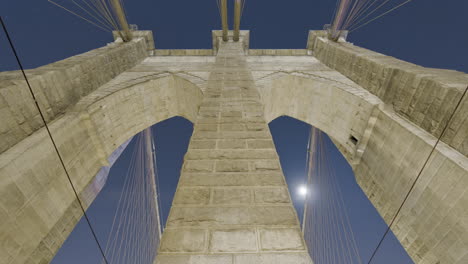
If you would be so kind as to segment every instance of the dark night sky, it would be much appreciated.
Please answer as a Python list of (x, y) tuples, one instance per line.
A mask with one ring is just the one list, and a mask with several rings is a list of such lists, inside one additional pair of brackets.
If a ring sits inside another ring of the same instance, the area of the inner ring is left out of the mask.
[[(468, 33), (468, 21), (465, 16), (468, 11), (468, 0), (415, 0), (403, 8), (353, 33), (347, 40), (360, 46), (428, 67), (453, 69), (468, 72)], [(113, 40), (110, 35), (50, 4), (45, 0), (1, 0), (0, 5), (0, 15), (4, 18), (26, 68), (32, 68), (72, 56), (104, 45)], [(201, 1), (150, 1), (126, 0), (126, 8), (130, 23), (138, 25), (140, 29), (153, 30), (157, 48), (211, 48), (211, 30), (220, 28), (220, 24), (215, 0)], [(329, 23), (335, 6), (335, 0), (290, 0), (286, 1), (272, 0), (248, 0), (241, 29), (251, 29), (251, 48), (305, 48), (308, 30), (322, 28), (324, 24)], [(331, 154), (346, 200), (353, 227), (364, 259), (368, 259), (386, 226), (354, 181), (351, 169), (339, 152), (329, 142)], [(183, 118), (174, 118), (155, 125), (155, 137), (158, 155), (158, 164), (163, 203), (163, 216), (166, 218), (178, 178), (180, 167), (192, 130), (192, 124)], [(296, 120), (282, 117), (272, 122), (270, 126), (292, 194), (300, 215), (302, 208), (300, 199), (295, 192), (298, 185), (304, 181), (305, 153), (309, 126)], [(115, 204), (132, 148), (132, 142), (112, 169), (109, 182), (89, 210), (90, 219), (97, 232), (102, 244), (106, 239)], [(99, 263), (99, 253), (86, 225), (81, 221), (53, 262), (54, 264)], [(389, 236), (385, 241), (374, 262), (378, 264), (412, 263), (393, 236)], [(0, 36), (0, 71), (18, 69), (3, 33)], [(390, 0), (395, 3), (403, 1)]]

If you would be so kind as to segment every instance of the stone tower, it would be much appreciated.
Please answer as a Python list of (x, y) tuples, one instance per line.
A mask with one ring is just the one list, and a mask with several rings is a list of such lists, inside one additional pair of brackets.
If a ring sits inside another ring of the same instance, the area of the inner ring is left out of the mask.
[[(88, 207), (105, 183), (108, 168), (121, 151), (119, 147), (144, 128), (174, 116), (183, 116), (194, 123), (194, 131), (184, 163), (179, 184), (160, 247), (156, 263), (198, 264), (311, 263), (290, 198), (267, 124), (278, 116), (287, 115), (311, 124), (328, 134), (351, 165), (360, 186), (385, 220), (389, 223), (424, 164), (428, 163), (391, 229), (416, 263), (466, 263), (468, 238), (467, 208), (468, 194), (468, 102), (465, 98), (449, 123), (450, 118), (468, 83), (468, 75), (454, 71), (424, 68), (342, 42), (331, 42), (322, 31), (311, 31), (306, 50), (249, 50), (249, 31), (241, 31), (240, 42), (222, 42), (220, 31), (213, 31), (213, 50), (155, 50), (151, 31), (136, 31), (132, 42), (117, 41), (101, 48), (48, 65), (26, 71), (81, 199)], [(27, 91), (26, 85), (19, 72), (0, 73), (0, 228), (0, 264), (49, 263), (82, 215), (80, 209)], [(439, 137), (441, 142), (432, 150)]]

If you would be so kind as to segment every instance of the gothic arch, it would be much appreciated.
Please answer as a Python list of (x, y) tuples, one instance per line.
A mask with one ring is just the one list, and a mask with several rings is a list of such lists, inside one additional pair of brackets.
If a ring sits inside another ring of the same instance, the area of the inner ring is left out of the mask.
[[(312, 74), (293, 72), (276, 72), (257, 80), (257, 85), (264, 104), (265, 116), (268, 122), (282, 115), (293, 117), (316, 127), (328, 134), (351, 165), (358, 183), (385, 221), (389, 224), (405, 197), (412, 184), (429, 156), (437, 138), (425, 130), (396, 112), (391, 105), (385, 103), (378, 97), (350, 81), (346, 82), (327, 80), (327, 72)], [(443, 208), (453, 210), (463, 207), (462, 193), (458, 191), (449, 196), (439, 190), (456, 190), (455, 183), (465, 178), (468, 167), (468, 158), (441, 140), (420, 176), (420, 180), (415, 186), (394, 224), (392, 230), (403, 246), (413, 258), (436, 258), (439, 249), (421, 254), (422, 247), (443, 247), (443, 245), (426, 244), (433, 234), (427, 230), (435, 227), (448, 230), (450, 226), (461, 221), (456, 214), (431, 214), (430, 218), (424, 215), (430, 213), (432, 208)], [(460, 229), (463, 234), (445, 232), (447, 240), (454, 241), (468, 234)]]
[[(143, 129), (166, 119), (176, 116), (181, 116), (193, 122), (195, 118), (203, 96), (201, 88), (185, 78), (174, 74), (167, 73), (150, 76), (136, 81), (129, 78), (132, 74), (123, 73), (114, 80), (102, 86), (82, 99), (74, 106), (69, 108), (65, 113), (49, 123), (50, 128), (75, 187), (86, 208), (93, 201), (103, 184), (96, 184), (96, 176), (101, 168), (109, 165), (108, 158), (114, 150)], [(9, 175), (2, 181), (1, 196), (7, 195), (16, 203), (6, 205), (8, 212), (15, 216), (1, 226), (0, 233), (9, 244), (1, 247), (12, 247), (23, 252), (14, 260), (20, 263), (30, 260), (37, 263), (44, 259), (47, 263), (53, 257), (81, 217), (82, 213), (44, 128), (42, 128), (3, 153), (2, 158), (1, 175)], [(40, 185), (42, 188), (33, 187), (30, 185)], [(28, 238), (27, 241), (18, 239)]]
[(280, 116), (288, 116), (300, 120), (320, 129), (329, 135), (350, 164), (356, 163), (357, 148), (362, 145), (369, 120), (374, 114), (375, 109), (382, 103), (378, 98), (351, 82), (332, 81), (322, 76), (296, 72), (291, 73), (277, 72), (257, 81), (258, 88), (264, 104), (266, 121), (270, 122)]

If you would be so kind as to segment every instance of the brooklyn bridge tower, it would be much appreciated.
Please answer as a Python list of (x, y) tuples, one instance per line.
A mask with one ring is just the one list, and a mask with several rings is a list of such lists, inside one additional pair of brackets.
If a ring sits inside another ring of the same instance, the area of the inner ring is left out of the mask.
[[(352, 167), (358, 183), (415, 263), (468, 263), (468, 123), (467, 74), (449, 70), (425, 68), (355, 46), (346, 41), (347, 16), (353, 12), (342, 0), (334, 24), (326, 30), (310, 30), (305, 49), (249, 49), (249, 30), (240, 30), (242, 1), (235, 0), (233, 31), (228, 29), (228, 9), (225, 0), (220, 0), (222, 30), (212, 31), (212, 49), (155, 49), (152, 32), (134, 29), (126, 23), (125, 14), (118, 1), (107, 1), (115, 26), (115, 43), (57, 62), (27, 71), (2, 72), (0, 78), (0, 264), (49, 263), (106, 182), (108, 170), (128, 140), (154, 124), (175, 116), (182, 116), (194, 123), (194, 130), (183, 164), (175, 197), (163, 232), (158, 220), (151, 230), (157, 239), (152, 250), (157, 264), (258, 264), (262, 263), (297, 264), (312, 263), (309, 230), (301, 227), (288, 190), (267, 123), (280, 116), (289, 116), (310, 124), (330, 137)], [(155, 201), (150, 212), (159, 219), (155, 182), (149, 179), (147, 191)], [(141, 137), (144, 153), (152, 154), (151, 139)], [(154, 159), (142, 154), (147, 166), (154, 170)]]

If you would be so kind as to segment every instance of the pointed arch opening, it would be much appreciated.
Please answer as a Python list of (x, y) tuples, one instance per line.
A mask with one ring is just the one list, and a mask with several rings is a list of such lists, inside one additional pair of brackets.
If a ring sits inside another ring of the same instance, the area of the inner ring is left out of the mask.
[[(189, 141), (193, 131), (193, 123), (187, 119), (180, 116), (176, 116), (157, 123), (151, 126), (152, 135), (156, 154), (156, 168), (157, 172), (156, 183), (158, 190), (157, 198), (159, 203), (158, 217), (163, 228), (166, 222), (179, 179), (184, 156), (188, 148)], [(87, 214), (94, 228), (98, 231), (97, 236), (101, 244), (107, 249), (111, 247), (112, 232), (117, 232), (111, 226), (112, 222), (131, 221), (128, 219), (114, 219), (123, 218), (126, 213), (132, 217), (132, 208), (122, 208), (128, 212), (117, 214), (122, 202), (123, 191), (129, 191), (126, 185), (128, 174), (128, 168), (132, 166), (134, 152), (137, 151), (139, 138), (143, 132), (143, 130), (116, 149), (109, 159), (113, 161), (110, 168), (100, 172), (105, 180), (103, 186), (87, 210)], [(55, 256), (51, 263), (55, 264), (70, 263), (102, 263), (102, 257), (96, 249), (87, 225), (82, 218)], [(149, 224), (145, 221), (140, 223), (133, 221), (133, 225), (142, 225), (134, 230), (151, 229), (150, 227), (142, 226)], [(131, 247), (135, 241), (129, 239), (121, 244), (125, 247)], [(121, 255), (119, 260), (112, 263), (119, 263), (130, 256)], [(148, 250), (158, 251), (156, 247)], [(137, 234), (141, 237), (145, 234)], [(143, 249), (140, 255), (144, 255)]]
[[(325, 152), (328, 165), (333, 167), (334, 174), (330, 181), (323, 181), (324, 177), (333, 175), (322, 175), (320, 183), (316, 183), (317, 177), (313, 178), (312, 183), (308, 182), (308, 156), (314, 149), (308, 149), (312, 126), (295, 118), (284, 115), (272, 120), (269, 125), (293, 203), (302, 226), (309, 252), (315, 263), (366, 263), (372, 253), (387, 225), (376, 209), (356, 181), (352, 167), (331, 138), (326, 133), (320, 132), (323, 136), (322, 148)], [(413, 263), (411, 259), (395, 236), (391, 233), (386, 239), (387, 246), (383, 247), (379, 263)], [(343, 249), (348, 250), (346, 240), (352, 231), (358, 253), (343, 253)], [(346, 219), (341, 220), (337, 218), (344, 217), (343, 213), (347, 215), (351, 230), (347, 230)], [(340, 195), (343, 200), (343, 206), (338, 206)], [(304, 218), (304, 206), (309, 208)], [(308, 190), (306, 195), (302, 192), (304, 187)], [(345, 212), (332, 212), (337, 209), (344, 210)], [(320, 173), (327, 173), (327, 170), (321, 169)], [(362, 262), (358, 262), (359, 255)]]

